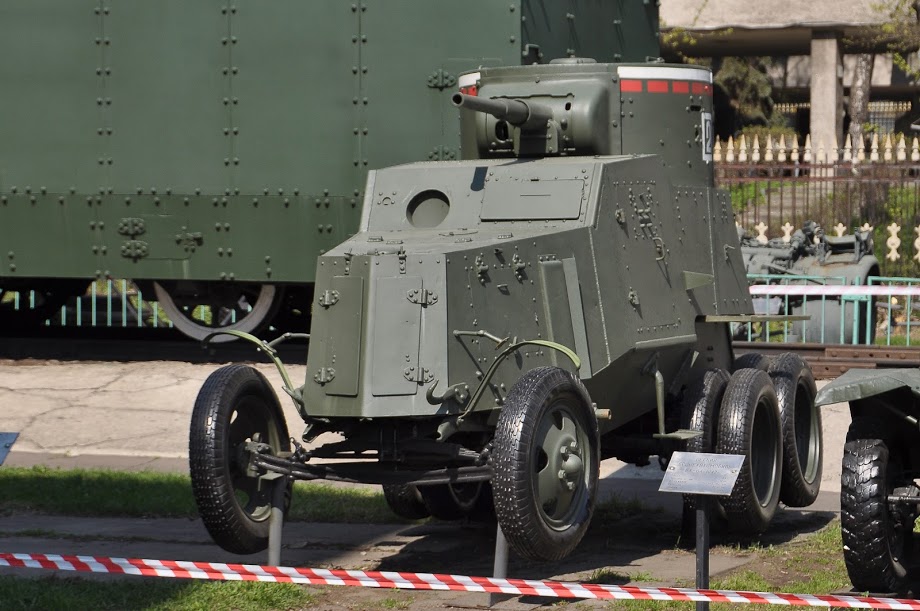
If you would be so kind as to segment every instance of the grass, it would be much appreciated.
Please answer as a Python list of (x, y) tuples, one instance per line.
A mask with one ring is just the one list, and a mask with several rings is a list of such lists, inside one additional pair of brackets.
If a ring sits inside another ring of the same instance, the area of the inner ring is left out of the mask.
[[(836, 521), (813, 535), (782, 546), (754, 547), (749, 549), (752, 556), (751, 563), (724, 576), (712, 580), (710, 585), (712, 589), (825, 594), (850, 588), (849, 581), (841, 552), (842, 546), (840, 524)], [(695, 608), (695, 603), (666, 601), (613, 601), (606, 606), (610, 609), (620, 609), (632, 611), (669, 611), (674, 610), (689, 611)], [(714, 611), (728, 611), (737, 609), (737, 605), (713, 603), (710, 608)], [(675, 584), (680, 587), (694, 587), (693, 581)]]
[[(0, 609), (140, 609), (147, 610), (184, 609), (210, 611), (229, 609), (268, 611), (308, 608), (327, 596), (326, 589), (283, 584), (136, 579), (105, 581), (53, 577), (21, 578), (0, 575)], [(73, 515), (194, 517), (196, 512), (187, 475), (89, 470), (68, 471), (37, 467), (0, 469), (1, 511), (32, 511)], [(812, 535), (781, 546), (714, 549), (714, 553), (743, 552), (752, 559), (745, 567), (711, 581), (711, 587), (718, 589), (812, 593), (829, 593), (850, 587), (841, 552), (842, 547), (839, 521)], [(394, 522), (395, 518), (379, 492), (332, 487), (313, 483), (297, 483), (291, 508), (294, 519), (335, 522)], [(615, 497), (598, 505), (594, 519), (600, 529), (591, 536), (600, 536), (617, 521), (649, 513), (650, 509), (639, 501)], [(586, 580), (595, 583), (653, 582), (656, 577), (646, 572), (625, 574), (599, 567)], [(651, 601), (612, 601), (607, 608), (646, 611), (677, 609), (689, 611), (694, 603)], [(411, 594), (393, 590), (378, 599), (363, 601), (375, 609), (406, 609), (414, 602)], [(579, 601), (558, 601), (553, 607), (579, 609)], [(712, 609), (728, 611), (732, 606), (713, 604)], [(693, 587), (690, 580), (675, 585)], [(47, 534), (36, 530), (29, 534)]]
[(24, 579), (0, 575), (0, 608), (6, 609), (50, 611), (80, 609), (127, 611), (131, 610), (162, 611), (180, 609), (189, 611), (256, 610), (310, 608), (322, 593), (318, 590), (308, 590), (295, 584), (274, 584), (251, 582), (208, 582), (177, 580), (134, 579), (103, 582), (72, 578), (65, 579), (54, 577), (38, 579)]
[[(0, 490), (4, 491), (0, 501), (0, 512), (32, 511), (80, 516), (153, 517), (198, 517), (188, 475), (148, 472), (124, 472), (105, 470), (62, 470), (39, 467), (26, 468), (4, 467), (0, 472)], [(388, 523), (404, 521), (390, 512), (381, 492), (359, 488), (340, 488), (318, 483), (296, 482), (288, 519), (298, 521), (349, 523)]]

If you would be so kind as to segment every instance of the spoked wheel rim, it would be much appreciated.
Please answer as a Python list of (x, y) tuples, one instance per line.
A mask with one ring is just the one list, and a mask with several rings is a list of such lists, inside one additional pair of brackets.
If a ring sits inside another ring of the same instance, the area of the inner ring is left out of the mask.
[[(258, 331), (269, 324), (281, 305), (283, 291), (274, 285), (249, 283), (174, 282), (170, 283), (153, 283), (158, 302), (175, 327), (187, 336), (200, 340), (217, 331), (226, 330), (235, 330), (252, 333)], [(235, 337), (228, 335), (220, 335), (212, 338), (212, 342), (234, 341)]]
[(570, 527), (584, 507), (584, 499), (588, 492), (588, 476), (591, 465), (587, 463), (592, 459), (587, 432), (579, 425), (575, 414), (578, 407), (563, 400), (557, 400), (546, 410), (537, 430), (531, 461), (534, 471), (535, 497), (539, 513), (546, 524), (555, 530), (561, 531)]
[(767, 400), (761, 398), (757, 404), (754, 417), (750, 456), (752, 484), (755, 495), (761, 506), (766, 507), (772, 499), (777, 483), (780, 463), (777, 451), (777, 441), (778, 422), (775, 411)]
[(254, 397), (247, 397), (240, 401), (234, 408), (230, 415), (230, 422), (227, 433), (228, 455), (230, 459), (227, 465), (228, 473), (233, 489), (235, 501), (246, 514), (254, 521), (263, 521), (269, 518), (271, 513), (272, 487), (263, 482), (247, 473), (248, 455), (245, 444), (250, 441), (265, 443), (271, 446), (273, 454), (277, 455), (282, 446), (279, 430), (279, 425), (271, 411), (259, 400)]

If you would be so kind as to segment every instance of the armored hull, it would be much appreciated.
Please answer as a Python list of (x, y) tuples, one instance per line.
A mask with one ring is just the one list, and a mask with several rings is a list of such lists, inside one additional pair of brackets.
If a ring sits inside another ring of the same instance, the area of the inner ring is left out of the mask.
[[(474, 334), (483, 331), (496, 338), (551, 340), (573, 348), (581, 360), (580, 376), (600, 408), (612, 410), (611, 428), (621, 425), (654, 407), (654, 379), (639, 374), (655, 354), (666, 379), (671, 380), (693, 351), (707, 352), (698, 342), (697, 327), (706, 315), (752, 313), (738, 249), (732, 247), (735, 229), (728, 202), (721, 193), (706, 187), (678, 187), (670, 183), (657, 155), (635, 155), (411, 164), (373, 173), (368, 184), (364, 226), (359, 233), (320, 258), (305, 403), (311, 415), (337, 417), (394, 417), (459, 413), (460, 404), (429, 405), (424, 390), (437, 379), (443, 388), (477, 382), (497, 355), (496, 342)], [(477, 409), (496, 410), (522, 372), (543, 365), (572, 367), (563, 354), (537, 346), (501, 364)], [(421, 213), (416, 204), (438, 207), (444, 218), (433, 228), (413, 228)], [(324, 301), (326, 289), (339, 294), (334, 302)], [(707, 219), (707, 223), (682, 223), (683, 218)], [(722, 366), (731, 365), (724, 352)]]
[[(265, 441), (283, 437), (273, 408), (251, 424), (238, 424), (240, 441), (227, 449), (252, 481), (253, 473), (382, 483), (388, 503), (400, 516), (451, 519), (494, 512), (509, 543), (521, 556), (556, 561), (571, 552), (585, 533), (593, 513), (600, 459), (610, 457), (645, 465), (655, 455), (663, 466), (677, 450), (745, 454), (740, 481), (723, 505), (731, 525), (750, 534), (767, 528), (780, 500), (796, 507), (813, 503), (820, 480), (820, 450), (799, 462), (798, 441), (820, 448), (820, 421), (810, 416), (815, 383), (806, 364), (793, 354), (773, 362), (733, 359), (728, 323), (754, 317), (728, 195), (713, 188), (711, 73), (700, 68), (659, 64), (600, 64), (574, 57), (545, 66), (485, 69), (462, 76), (452, 102), (460, 108), (465, 161), (408, 164), (369, 173), (359, 232), (318, 259), (307, 377), (302, 387), (285, 386), (307, 424), (300, 440), (314, 443), (324, 431), (341, 434), (337, 441), (307, 448)], [(202, 438), (197, 422), (237, 423), (229, 414), (253, 374), (231, 367), (217, 371), (198, 397), (191, 436)], [(221, 544), (254, 549), (264, 523), (245, 506), (229, 500), (206, 524)], [(204, 467), (195, 481), (199, 503), (209, 503), (218, 490)], [(238, 536), (226, 536), (230, 522), (247, 525)], [(325, 466), (309, 462), (315, 456), (344, 460)], [(274, 396), (259, 390), (259, 405), (271, 405)], [(201, 445), (220, 446), (224, 437)]]

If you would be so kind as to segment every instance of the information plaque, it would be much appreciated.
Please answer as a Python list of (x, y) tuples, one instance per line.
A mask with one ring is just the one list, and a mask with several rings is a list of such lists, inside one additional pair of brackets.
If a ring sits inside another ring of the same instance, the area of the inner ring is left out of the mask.
[(9, 432), (0, 432), (0, 465), (2, 465), (18, 437), (19, 433)]
[(670, 460), (659, 489), (660, 492), (670, 492), (722, 496), (730, 495), (744, 461), (745, 455), (681, 452), (674, 452)]

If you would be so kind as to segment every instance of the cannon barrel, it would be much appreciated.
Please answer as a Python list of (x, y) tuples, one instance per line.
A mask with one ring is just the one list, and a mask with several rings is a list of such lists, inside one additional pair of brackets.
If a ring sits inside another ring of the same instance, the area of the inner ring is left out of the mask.
[(462, 93), (455, 93), (452, 97), (452, 103), (458, 107), (490, 114), (515, 126), (536, 128), (545, 127), (547, 122), (553, 118), (553, 113), (551, 108), (542, 104), (510, 98), (497, 98), (493, 99), (467, 95)]

